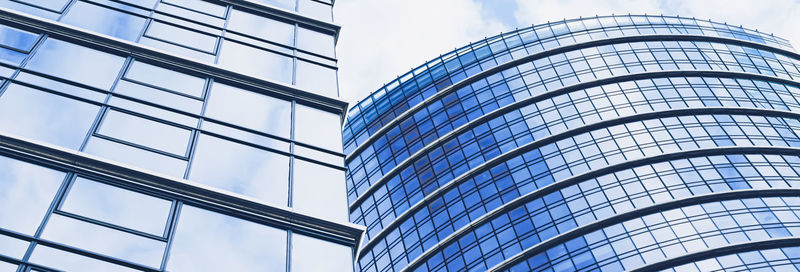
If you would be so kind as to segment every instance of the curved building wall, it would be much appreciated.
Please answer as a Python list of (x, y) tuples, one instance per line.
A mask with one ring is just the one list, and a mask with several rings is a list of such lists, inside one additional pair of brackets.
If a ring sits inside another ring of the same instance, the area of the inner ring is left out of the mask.
[[(476, 42), (422, 65), (376, 91), (351, 109), (343, 130), (351, 221), (368, 227), (356, 264), (361, 271), (568, 270), (670, 269), (752, 252), (789, 252), (798, 245), (797, 230), (796, 184), (800, 179), (800, 129), (800, 58), (786, 40), (764, 33), (720, 23), (679, 17), (626, 15), (576, 19), (529, 27)], [(731, 267), (756, 267), (766, 261), (748, 261)], [(776, 259), (786, 263), (797, 257), (790, 254)]]

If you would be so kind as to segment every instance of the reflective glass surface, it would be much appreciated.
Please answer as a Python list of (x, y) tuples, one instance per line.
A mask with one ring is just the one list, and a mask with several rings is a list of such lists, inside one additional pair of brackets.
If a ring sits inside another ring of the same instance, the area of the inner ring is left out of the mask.
[(206, 116), (222, 121), (250, 129), (267, 133), (286, 138), (290, 138), (291, 118), (291, 102), (282, 100), (248, 91), (222, 84), (214, 84), (205, 112)]
[(344, 181), (344, 172), (336, 169), (302, 160), (294, 159), (294, 166), (292, 202), (292, 206), (296, 209), (323, 218), (337, 221), (346, 222), (348, 218), (346, 212), (345, 186)]
[[(57, 171), (4, 157), (0, 157), (0, 176), (0, 184), (1, 188), (0, 195), (0, 227), (25, 234), (32, 235), (36, 232), (37, 227), (41, 222), (57, 191), (64, 178), (65, 174)], [(20, 206), (19, 203), (26, 203)]]
[(291, 271), (317, 272), (315, 271), (346, 272), (353, 271), (352, 264), (349, 259), (352, 254), (352, 250), (348, 247), (329, 242), (316, 239), (295, 233), (292, 237), (292, 252)]
[(338, 115), (303, 105), (297, 104), (295, 108), (295, 140), (333, 151), (341, 151), (341, 137), (339, 131), (340, 118)]

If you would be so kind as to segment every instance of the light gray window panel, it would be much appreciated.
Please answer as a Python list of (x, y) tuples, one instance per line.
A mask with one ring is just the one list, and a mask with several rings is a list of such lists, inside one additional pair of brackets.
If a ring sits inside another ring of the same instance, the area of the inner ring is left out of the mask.
[(64, 173), (5, 157), (0, 157), (0, 227), (25, 234), (33, 235), (40, 224), (55, 195), (65, 176)]
[[(6, 236), (0, 234), (0, 254), (10, 257), (15, 258), (21, 259), (23, 258), (29, 244), (29, 242)], [(0, 261), (0, 271), (3, 271), (2, 264)]]
[(189, 130), (146, 119), (117, 111), (109, 110), (106, 114), (100, 127), (97, 133), (129, 142), (160, 150), (181, 156), (185, 155), (191, 134)]
[(325, 219), (342, 222), (347, 222), (348, 218), (347, 209), (346, 188), (344, 171), (313, 163), (298, 159), (294, 159), (293, 184), (293, 198), (292, 205), (294, 209)]
[(321, 55), (333, 58), (335, 57), (334, 50), (334, 38), (332, 34), (326, 34), (301, 27), (298, 29), (297, 46), (298, 48), (304, 50)]
[(152, 9), (155, 5), (158, 0), (125, 0), (125, 2), (132, 3), (130, 4), (136, 5), (150, 9)]
[(222, 84), (214, 84), (211, 91), (209, 100), (206, 107), (205, 115), (211, 118), (254, 130), (271, 134), (286, 138), (290, 138), (291, 121), (291, 102), (248, 91)]
[[(26, 13), (48, 19), (53, 20), (57, 20), (60, 16), (60, 11), (48, 11), (41, 8), (20, 3), (21, 2), (14, 2), (10, 0), (0, 0), (0, 6), (11, 9)], [(69, 1), (65, 0), (60, 0), (58, 1), (52, 1), (53, 4), (60, 3), (65, 3)], [(37, 0), (42, 2), (46, 2), (48, 0)]]
[(114, 93), (121, 94), (133, 98), (169, 107), (178, 110), (189, 113), (200, 115), (202, 111), (202, 101), (158, 89), (135, 83), (126, 80), (122, 80), (115, 86)]
[(253, 0), (256, 2), (262, 3), (266, 5), (284, 9), (286, 10), (295, 11), (295, 0)]
[(283, 206), (287, 205), (288, 195), (288, 184), (289, 158), (283, 155), (206, 135), (200, 135), (196, 149), (189, 177), (191, 181), (196, 181), (217, 188), (252, 197)]
[(16, 272), (18, 268), (18, 265), (13, 264), (0, 261), (0, 271), (5, 272)]
[(38, 39), (39, 35), (7, 26), (0, 26), (0, 44), (24, 51), (29, 51), (33, 46)]
[(26, 68), (42, 73), (67, 79), (105, 90), (108, 90), (116, 78), (124, 62), (124, 58), (92, 49), (54, 39), (47, 39), (32, 57), (26, 66)]
[(227, 27), (227, 29), (249, 35), (259, 38), (290, 46), (293, 46), (294, 42), (294, 25), (245, 12), (233, 9)]
[(295, 140), (308, 144), (327, 149), (333, 151), (342, 152), (341, 127), (340, 119), (339, 115), (309, 107), (298, 103), (295, 110)]
[(99, 110), (97, 106), (60, 96), (48, 93), (19, 85), (11, 84), (0, 98), (0, 130), (32, 139), (73, 149), (78, 149), (85, 138)]
[(184, 205), (181, 210), (178, 220), (167, 266), (167, 270), (175, 272), (193, 271), (286, 271), (286, 257), (287, 235), (286, 231), (262, 225), (225, 215), (190, 206)]
[(143, 169), (153, 171), (176, 178), (183, 178), (187, 163), (186, 161), (127, 145), (95, 137), (91, 137), (84, 151), (84, 152), (102, 157)]
[(118, 97), (112, 96), (108, 104), (115, 107), (118, 107), (141, 113), (161, 119), (177, 123), (185, 126), (194, 127), (198, 124), (198, 119), (190, 116), (139, 103)]
[(61, 11), (64, 7), (70, 0), (27, 0), (26, 3), (29, 4), (43, 8), (49, 9), (55, 11)]
[(130, 41), (136, 41), (140, 34), (145, 22), (145, 18), (91, 4), (84, 2), (76, 2), (61, 19), (62, 22), (73, 25), (93, 31)]
[(248, 132), (217, 123), (210, 120), (204, 120), (201, 127), (203, 130), (222, 135), (253, 144), (285, 152), (290, 152), (289, 148), (290, 146), (289, 142), (279, 140), (258, 134)]
[(291, 272), (349, 272), (353, 271), (353, 254), (351, 249), (346, 246), (297, 234), (292, 234)]
[(293, 62), (291, 57), (286, 56), (237, 43), (226, 40), (223, 44), (219, 59), (219, 64), (225, 68), (254, 77), (277, 81), (287, 84), (291, 84), (293, 71)]
[(60, 209), (69, 212), (124, 227), (160, 236), (164, 234), (165, 226), (170, 213), (171, 202), (166, 200), (93, 181), (78, 177), (74, 182)]
[(224, 27), (225, 20), (224, 19), (201, 13), (178, 7), (170, 4), (166, 4), (163, 2), (156, 7), (158, 11), (170, 14), (176, 16), (180, 18), (184, 18), (208, 24), (221, 28)]
[(302, 14), (310, 17), (315, 19), (327, 22), (333, 22), (332, 6), (321, 3), (311, 0), (299, 0), (298, 7), (298, 12)]
[(298, 60), (297, 63), (297, 68), (296, 85), (304, 90), (325, 96), (332, 97), (338, 97), (337, 84), (337, 77), (336, 70), (306, 61)]
[(154, 21), (149, 26), (145, 34), (150, 37), (157, 38), (166, 41), (170, 41), (174, 43), (197, 49), (211, 53), (215, 52), (217, 38), (212, 36), (197, 32), (187, 29), (166, 24), (158, 21)]
[(159, 267), (162, 259), (166, 243), (109, 228), (56, 214), (50, 217), (42, 234), (42, 238), (98, 253), (152, 267)]
[(137, 61), (133, 63), (126, 73), (125, 77), (130, 79), (160, 87), (192, 96), (200, 98), (203, 94), (203, 90), (205, 83), (205, 79), (168, 69)]
[(120, 271), (138, 271), (122, 266), (121, 266), (76, 254), (40, 245), (36, 245), (30, 259), (31, 262), (53, 268), (66, 271), (97, 272)]
[(164, 0), (164, 2), (172, 4), (194, 10), (220, 17), (224, 18), (225, 16), (226, 7), (222, 5), (218, 5), (210, 3), (205, 1), (197, 0), (179, 0), (181, 1), (173, 0)]

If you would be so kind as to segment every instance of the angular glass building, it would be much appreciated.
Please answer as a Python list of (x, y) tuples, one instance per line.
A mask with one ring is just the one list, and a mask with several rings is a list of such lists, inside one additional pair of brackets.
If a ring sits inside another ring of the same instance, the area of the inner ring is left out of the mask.
[(340, 27), (332, 22), (333, 0), (0, 0), (0, 271), (352, 271), (355, 250), (365, 229), (347, 221), (341, 126), (347, 104), (338, 98), (335, 43)]
[(474, 42), (422, 65), (381, 88), (350, 109), (343, 131), (350, 221), (368, 227), (356, 264), (359, 271), (646, 271), (773, 270), (794, 271), (800, 269), (800, 103), (800, 57), (785, 39), (742, 27), (691, 18), (625, 15), (575, 19), (533, 26)]

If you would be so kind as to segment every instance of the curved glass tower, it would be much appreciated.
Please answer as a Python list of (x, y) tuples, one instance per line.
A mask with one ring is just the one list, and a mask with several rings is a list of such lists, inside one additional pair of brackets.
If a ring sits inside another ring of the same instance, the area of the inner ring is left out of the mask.
[(355, 265), (362, 271), (579, 271), (660, 270), (694, 271), (714, 269), (743, 270), (770, 267), (796, 271), (800, 262), (800, 109), (800, 59), (785, 39), (748, 29), (709, 21), (678, 17), (625, 15), (577, 19), (538, 25), (485, 39), (446, 54), (399, 77), (351, 108), (344, 129), (350, 220), (368, 228)]

